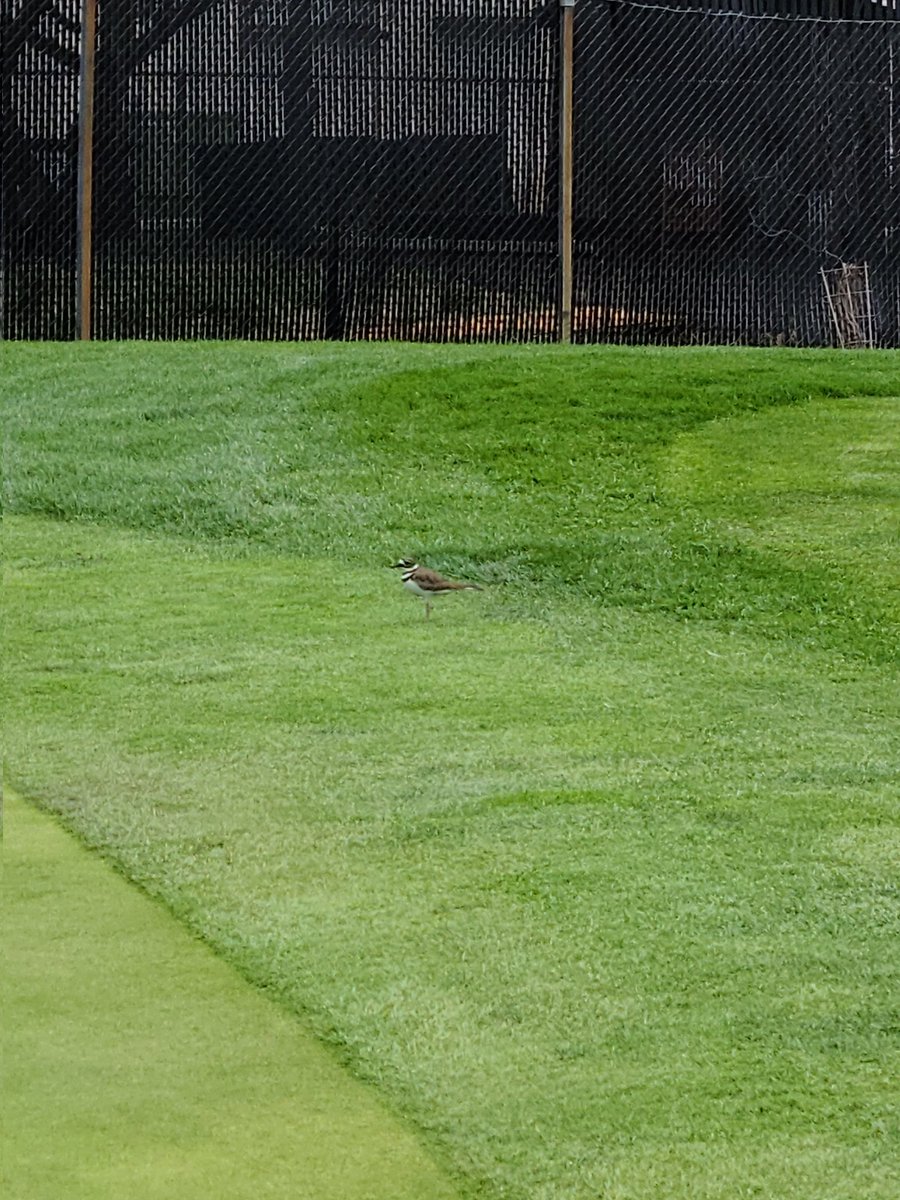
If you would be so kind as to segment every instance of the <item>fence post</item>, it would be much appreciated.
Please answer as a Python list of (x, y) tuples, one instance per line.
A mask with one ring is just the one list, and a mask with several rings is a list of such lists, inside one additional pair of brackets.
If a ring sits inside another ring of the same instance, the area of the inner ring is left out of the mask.
[(573, 250), (572, 214), (573, 204), (573, 82), (574, 12), (575, 0), (560, 0), (560, 92), (559, 229), (559, 304), (558, 329), (559, 341), (564, 344), (570, 343), (572, 332)]
[(82, 340), (91, 340), (92, 278), (93, 172), (94, 97), (97, 0), (83, 0), (80, 53), (78, 156), (76, 306), (77, 337)]

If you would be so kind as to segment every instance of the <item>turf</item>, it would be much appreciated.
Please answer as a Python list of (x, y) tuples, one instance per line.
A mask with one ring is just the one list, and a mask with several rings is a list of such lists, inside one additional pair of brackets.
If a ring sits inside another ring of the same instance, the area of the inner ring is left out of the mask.
[(450, 1200), (457, 1193), (431, 1160), (369, 1090), (352, 1080), (296, 1021), (252, 988), (161, 910), (62, 830), (7, 790), (3, 866), (5, 903), (3, 992), (4, 1152), (0, 1175), (5, 1195), (21, 1200), (85, 1200), (126, 1195), (134, 1200), (289, 1197), (299, 1200), (418, 1200), (424, 1195)]
[[(16, 347), (7, 354), (7, 643), (7, 751), (14, 778), (315, 1029), (349, 1067), (413, 1122), (473, 1194), (519, 1198), (780, 1197), (888, 1200), (898, 1168), (896, 967), (898, 722), (897, 641), (898, 355), (795, 352), (239, 346)], [(428, 623), (385, 565), (405, 553), (487, 584), (487, 591), (446, 598)]]

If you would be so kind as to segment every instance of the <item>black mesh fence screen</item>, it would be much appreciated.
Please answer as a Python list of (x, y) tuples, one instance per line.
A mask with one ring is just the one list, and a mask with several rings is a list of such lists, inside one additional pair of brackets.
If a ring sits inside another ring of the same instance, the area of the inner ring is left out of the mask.
[[(560, 281), (560, 78), (564, 68), (559, 0), (100, 0), (94, 95), (92, 328), (101, 338), (390, 338), (424, 340), (552, 340), (558, 336)], [(575, 0), (574, 14), (574, 339), (585, 341), (900, 344), (900, 8), (870, 0), (732, 0), (733, 12), (710, 12), (684, 2), (661, 7), (618, 0)], [(76, 336), (79, 286), (79, 110), (83, 0), (4, 0), (2, 7), (2, 283), (0, 337), (63, 338)]]
[(543, 3), (503, 0), (488, 19), (472, 4), (392, 0), (391, 4), (332, 0), (204, 1), (169, 7), (165, 18), (153, 4), (104, 4), (97, 90), (96, 325), (100, 336), (431, 338), (485, 334), (539, 336), (532, 314), (549, 305), (554, 280), (552, 127), (555, 109), (553, 15)]
[(585, 5), (580, 13), (576, 105), (579, 147), (576, 182), (577, 335), (587, 340), (820, 344), (832, 340), (833, 326), (826, 283), (842, 263), (867, 264), (870, 296), (864, 296), (883, 339), (900, 345), (900, 75), (900, 24), (776, 19), (645, 7), (614, 2)]
[(0, 3), (0, 23), (2, 152), (0, 194), (0, 337), (63, 339), (71, 337), (75, 327), (77, 175), (78, 147), (80, 3), (76, 0), (41, 5), (5, 0)]

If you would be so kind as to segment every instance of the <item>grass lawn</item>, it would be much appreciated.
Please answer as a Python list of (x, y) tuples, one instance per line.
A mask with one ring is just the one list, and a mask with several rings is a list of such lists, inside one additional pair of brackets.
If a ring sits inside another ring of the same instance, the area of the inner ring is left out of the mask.
[[(5, 424), (5, 744), (10, 777), (302, 1020), (419, 1132), (468, 1195), (515, 1200), (733, 1200), (737, 1197), (890, 1200), (900, 1168), (897, 990), (900, 542), (900, 353), (231, 344), (2, 347)], [(429, 622), (386, 565), (407, 553), (487, 588), (441, 600)]]

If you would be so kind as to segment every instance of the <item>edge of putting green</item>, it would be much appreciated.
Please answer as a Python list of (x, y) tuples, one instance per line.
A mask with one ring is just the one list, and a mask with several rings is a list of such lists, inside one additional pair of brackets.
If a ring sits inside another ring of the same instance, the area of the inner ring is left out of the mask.
[(43, 812), (6, 787), (3, 846), (4, 920), (4, 1151), (0, 1187), (18, 1200), (120, 1200), (273, 1198), (307, 1200), (458, 1200), (459, 1190), (408, 1128), (381, 1103), (374, 1090), (352, 1077), (296, 1018), (259, 992), (172, 917)]

